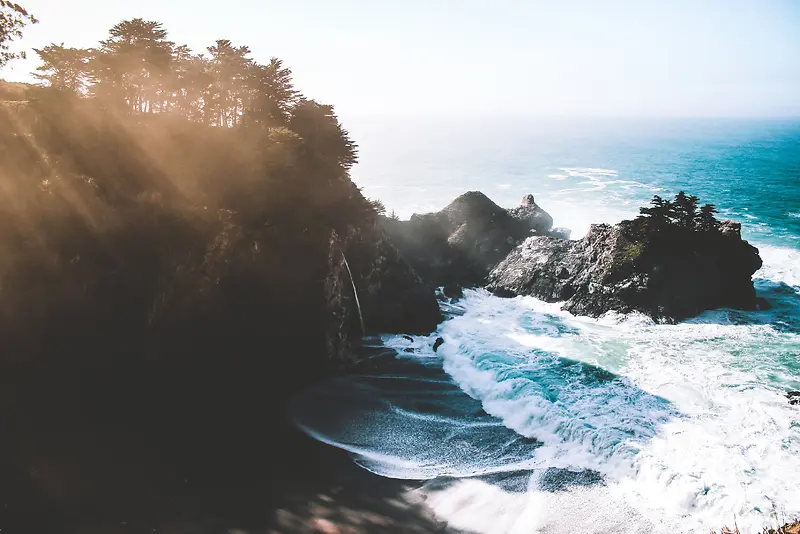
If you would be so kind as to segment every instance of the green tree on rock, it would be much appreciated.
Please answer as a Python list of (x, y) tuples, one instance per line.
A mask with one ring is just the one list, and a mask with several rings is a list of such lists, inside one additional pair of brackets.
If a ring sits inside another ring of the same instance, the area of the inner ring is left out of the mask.
[(663, 199), (660, 195), (655, 195), (651, 201), (651, 207), (644, 207), (640, 208), (640, 218), (645, 218), (650, 222), (653, 228), (658, 229), (664, 228), (670, 224), (674, 218), (675, 210), (671, 201)]
[(696, 219), (696, 228), (702, 232), (709, 232), (719, 230), (720, 223), (714, 216), (717, 211), (713, 204), (706, 204), (701, 207)]
[(688, 230), (694, 230), (695, 220), (697, 216), (697, 205), (699, 201), (699, 197), (692, 195), (686, 195), (684, 191), (680, 191), (675, 197), (674, 207), (675, 215), (675, 222), (681, 227)]

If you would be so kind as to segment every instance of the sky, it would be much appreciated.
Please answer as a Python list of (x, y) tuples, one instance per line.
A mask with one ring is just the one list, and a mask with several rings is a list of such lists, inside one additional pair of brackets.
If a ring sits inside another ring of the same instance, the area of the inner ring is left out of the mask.
[[(638, 117), (643, 116), (737, 116), (800, 117), (800, 0), (632, 0), (628, 1), (416, 0), (120, 0), (17, 0), (42, 21), (29, 29), (17, 48), (30, 50), (55, 42), (77, 47), (92, 47), (120, 20), (137, 17), (163, 22), (172, 40), (201, 51), (221, 37), (250, 46), (256, 59), (264, 63), (276, 55), (292, 68), (297, 86), (308, 96), (335, 105), (340, 117), (472, 116), (477, 117), (566, 116)], [(38, 62), (30, 58), (0, 72), (0, 77), (26, 82)]]

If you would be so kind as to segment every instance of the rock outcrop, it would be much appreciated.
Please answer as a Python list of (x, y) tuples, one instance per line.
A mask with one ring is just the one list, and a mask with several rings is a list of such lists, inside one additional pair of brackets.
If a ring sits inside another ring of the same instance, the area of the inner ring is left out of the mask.
[(721, 224), (719, 231), (708, 232), (648, 230), (646, 220), (639, 219), (614, 225), (594, 225), (583, 239), (571, 241), (545, 236), (530, 237), (510, 253), (488, 276), (488, 289), (501, 296), (532, 295), (550, 302), (565, 301), (563, 309), (579, 315), (598, 316), (608, 311), (628, 312), (639, 311), (659, 321), (676, 321), (694, 316), (705, 310), (723, 307), (757, 309), (757, 301), (751, 278), (762, 263), (757, 249), (741, 239), (739, 224), (728, 221)]
[[(353, 345), (361, 336), (385, 333), (401, 333), (420, 334), (432, 332), (443, 319), (432, 287), (423, 283), (417, 274), (403, 259), (382, 233), (362, 230), (354, 232), (343, 240), (334, 235), (331, 237), (328, 260), (328, 273), (325, 280), (325, 293), (327, 314), (326, 339), (328, 356), (340, 362), (353, 358)], [(363, 322), (363, 332), (359, 313), (360, 305)], [(349, 262), (349, 272), (345, 261)], [(358, 297), (354, 294), (353, 285)]]
[(484, 284), (488, 272), (518, 244), (531, 235), (544, 235), (552, 229), (553, 218), (535, 203), (533, 195), (527, 195), (519, 207), (507, 210), (497, 205), (482, 193), (473, 191), (461, 195), (439, 212), (412, 216), (409, 221), (401, 221), (388, 218), (383, 218), (383, 225), (392, 243), (426, 283), (435, 286), (454, 284), (472, 286)]

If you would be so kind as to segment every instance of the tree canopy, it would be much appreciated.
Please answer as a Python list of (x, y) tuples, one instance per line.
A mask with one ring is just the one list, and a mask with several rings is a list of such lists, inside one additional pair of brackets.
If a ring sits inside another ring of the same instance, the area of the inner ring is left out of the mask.
[(680, 191), (672, 201), (663, 199), (660, 195), (655, 195), (651, 201), (650, 206), (640, 208), (639, 220), (646, 221), (652, 230), (681, 229), (687, 231), (710, 232), (718, 230), (720, 223), (713, 215), (718, 212), (713, 204), (705, 204), (698, 210), (699, 198), (694, 195), (687, 195), (684, 191)]
[[(291, 122), (305, 127), (311, 121), (318, 124), (315, 143), (328, 143), (342, 163), (349, 167), (355, 160), (356, 148), (341, 128), (330, 106), (323, 106), (306, 99), (294, 88), (291, 71), (277, 57), (264, 64), (257, 63), (249, 46), (235, 44), (229, 39), (219, 39), (202, 53), (196, 54), (186, 45), (179, 45), (169, 40), (168, 33), (161, 23), (137, 18), (120, 22), (110, 29), (108, 37), (91, 49), (77, 49), (54, 43), (36, 51), (42, 63), (35, 76), (45, 85), (81, 96), (101, 99), (104, 104), (135, 114), (171, 114), (211, 126), (234, 128), (239, 126), (262, 127), (288, 126)], [(321, 137), (333, 135), (340, 139), (337, 143), (331, 137), (322, 142)]]

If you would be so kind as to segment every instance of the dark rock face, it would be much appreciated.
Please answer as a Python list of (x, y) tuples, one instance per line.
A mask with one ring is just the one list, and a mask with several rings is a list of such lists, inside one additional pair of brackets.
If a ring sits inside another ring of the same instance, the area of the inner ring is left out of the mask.
[(792, 405), (796, 405), (800, 406), (800, 391), (790, 391), (788, 392), (787, 392), (786, 396), (789, 400), (789, 404)]
[[(328, 260), (328, 272), (325, 282), (325, 293), (327, 316), (326, 336), (328, 355), (335, 360), (349, 360), (352, 354), (352, 344), (363, 335), (383, 333), (401, 333), (420, 334), (432, 332), (443, 319), (432, 287), (425, 284), (380, 232), (353, 232), (346, 240), (331, 236)], [(359, 303), (363, 317), (363, 321), (366, 332), (362, 332), (358, 310)], [(349, 264), (352, 280), (345, 264), (345, 258)], [(358, 296), (358, 304), (353, 291), (353, 282)]]
[(741, 239), (738, 224), (725, 222), (720, 232), (700, 234), (654, 235), (643, 232), (642, 221), (625, 221), (615, 226), (593, 225), (585, 238), (574, 242), (546, 236), (528, 238), (489, 274), (488, 289), (501, 296), (532, 295), (547, 301), (565, 301), (563, 309), (579, 315), (598, 316), (610, 310), (622, 312), (639, 311), (661, 321), (675, 321), (691, 317), (709, 309), (724, 307), (756, 309), (757, 303), (751, 277), (761, 266), (758, 250)]
[(440, 286), (453, 283), (465, 286), (482, 285), (490, 270), (508, 254), (521, 241), (533, 234), (543, 234), (552, 228), (552, 217), (535, 204), (533, 196), (528, 194), (520, 207), (509, 210), (500, 207), (480, 192), (469, 192), (460, 196), (439, 212), (412, 216), (409, 221), (398, 221), (384, 217), (383, 224), (391, 241), (424, 281), (434, 286)]
[(460, 285), (456, 284), (448, 284), (442, 288), (442, 292), (443, 296), (449, 299), (453, 300), (457, 300), (463, 297), (463, 289)]

